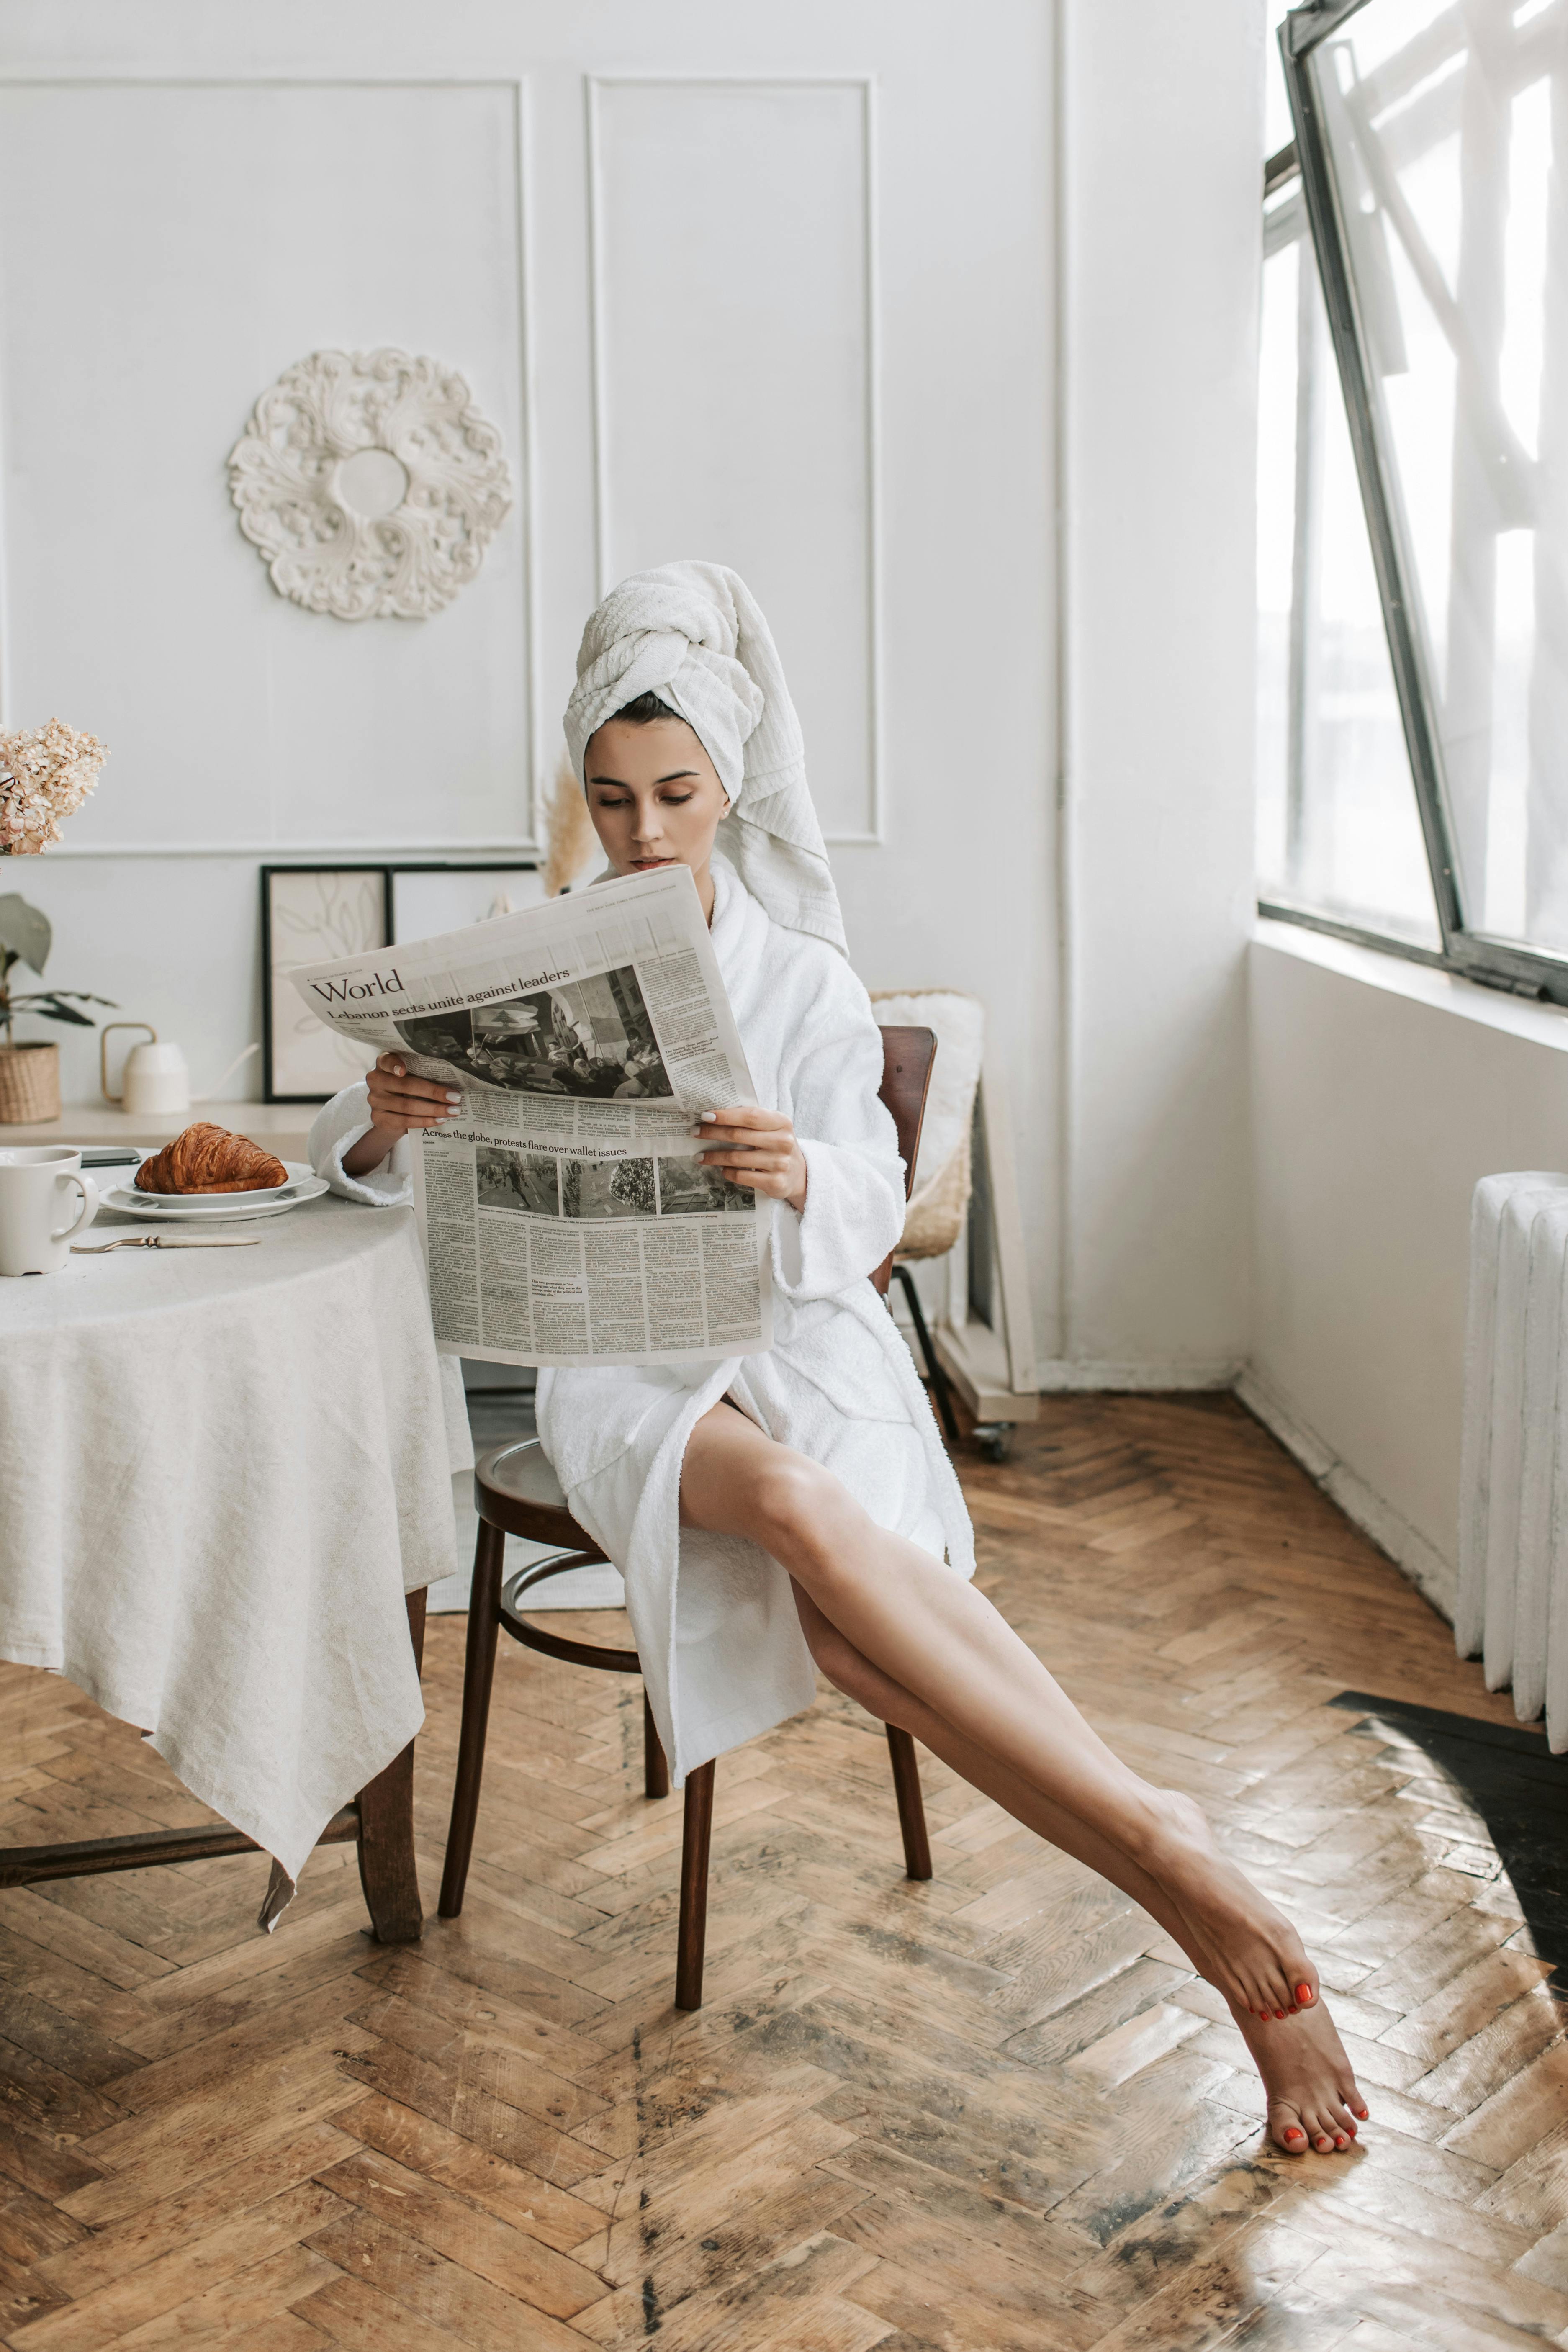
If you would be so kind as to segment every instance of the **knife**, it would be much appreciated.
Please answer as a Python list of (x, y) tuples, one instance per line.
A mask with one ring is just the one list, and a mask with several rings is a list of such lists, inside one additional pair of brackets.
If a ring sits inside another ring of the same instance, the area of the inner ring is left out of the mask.
[(222, 1234), (181, 1235), (155, 1234), (143, 1235), (127, 1236), (97, 1244), (70, 1244), (74, 1254), (102, 1254), (126, 1246), (143, 1246), (154, 1248), (194, 1248), (258, 1245), (261, 1237)]

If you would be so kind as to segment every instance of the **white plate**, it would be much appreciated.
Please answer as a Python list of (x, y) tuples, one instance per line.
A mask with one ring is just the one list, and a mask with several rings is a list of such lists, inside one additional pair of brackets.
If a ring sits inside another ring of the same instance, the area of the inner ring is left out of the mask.
[(326, 1193), (330, 1186), (308, 1166), (285, 1162), (290, 1179), (289, 1185), (252, 1193), (163, 1196), (142, 1193), (132, 1183), (105, 1188), (101, 1195), (104, 1206), (118, 1213), (153, 1222), (210, 1222), (275, 1216)]

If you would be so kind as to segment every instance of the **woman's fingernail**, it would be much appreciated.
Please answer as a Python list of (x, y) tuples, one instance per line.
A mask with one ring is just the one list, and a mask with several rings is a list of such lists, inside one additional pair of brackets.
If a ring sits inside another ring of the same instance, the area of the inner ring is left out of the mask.
[(404, 1066), (394, 1063), (391, 1074), (398, 1077), (402, 1077), (406, 1074)]
[(717, 1118), (717, 1114), (710, 1112), (700, 1113), (700, 1119), (702, 1123), (714, 1123)]
[(1311, 1987), (1302, 1982), (1295, 1988), (1297, 2000), (1303, 2005), (1310, 2005), (1314, 1998)]
[(460, 1106), (462, 1099), (460, 1093), (448, 1089), (446, 1098), (448, 1104), (456, 1107)]

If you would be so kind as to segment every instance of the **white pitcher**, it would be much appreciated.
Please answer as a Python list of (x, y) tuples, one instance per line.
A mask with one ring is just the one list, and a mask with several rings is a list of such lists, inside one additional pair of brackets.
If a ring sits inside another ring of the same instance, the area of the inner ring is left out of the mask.
[[(0, 1277), (58, 1272), (68, 1266), (70, 1237), (91, 1223), (99, 1205), (99, 1195), (91, 1179), (81, 1172), (79, 1148), (64, 1146), (0, 1146)], [(72, 1191), (80, 1195), (80, 1205), (71, 1216)]]
[[(151, 1024), (136, 1022), (108, 1024), (100, 1032), (100, 1086), (106, 1100), (138, 1117), (184, 1114), (191, 1106), (189, 1072), (181, 1048), (174, 1043), (160, 1043)], [(149, 1042), (130, 1049), (122, 1069), (122, 1093), (111, 1094), (107, 1084), (107, 1038), (114, 1029), (145, 1029)]]

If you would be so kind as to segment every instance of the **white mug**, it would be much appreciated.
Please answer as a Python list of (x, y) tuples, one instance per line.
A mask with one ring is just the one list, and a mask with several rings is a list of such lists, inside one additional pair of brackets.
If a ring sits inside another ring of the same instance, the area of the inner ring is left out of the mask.
[[(69, 1237), (90, 1223), (99, 1207), (99, 1194), (91, 1179), (81, 1172), (79, 1148), (61, 1146), (7, 1147), (0, 1147), (0, 1277), (63, 1271), (68, 1264)], [(81, 1196), (74, 1216), (70, 1215), (73, 1191)]]

